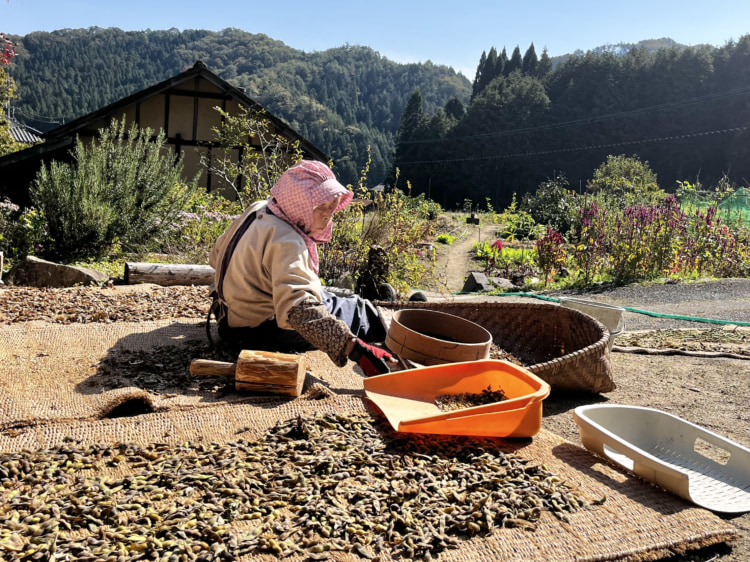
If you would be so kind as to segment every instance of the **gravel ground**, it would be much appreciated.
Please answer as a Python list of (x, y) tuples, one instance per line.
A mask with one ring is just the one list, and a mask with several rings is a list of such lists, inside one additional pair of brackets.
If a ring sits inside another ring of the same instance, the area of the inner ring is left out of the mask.
[[(544, 295), (554, 297), (569, 296), (624, 307), (671, 315), (744, 322), (750, 321), (750, 279), (726, 279), (715, 281), (642, 285), (629, 285), (621, 287), (610, 287), (604, 286), (587, 292), (557, 291), (544, 293)], [(625, 329), (629, 331), (675, 328), (685, 328), (708, 327), (710, 323), (654, 317), (625, 310)]]

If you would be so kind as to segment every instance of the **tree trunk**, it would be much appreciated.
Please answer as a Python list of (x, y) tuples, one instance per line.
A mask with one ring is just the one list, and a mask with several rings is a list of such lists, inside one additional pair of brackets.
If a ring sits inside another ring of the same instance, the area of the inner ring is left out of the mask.
[(208, 265), (184, 264), (168, 264), (136, 262), (125, 264), (125, 280), (126, 284), (152, 283), (163, 286), (186, 285), (209, 285), (214, 282), (214, 269)]

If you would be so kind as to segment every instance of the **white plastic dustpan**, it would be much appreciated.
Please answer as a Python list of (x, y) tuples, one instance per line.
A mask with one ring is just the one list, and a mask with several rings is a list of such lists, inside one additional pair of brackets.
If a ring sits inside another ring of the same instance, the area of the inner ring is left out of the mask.
[(576, 408), (573, 417), (578, 424), (582, 443), (590, 451), (619, 465), (671, 492), (704, 508), (721, 513), (739, 513), (750, 512), (750, 449), (671, 414), (651, 408), (621, 405), (589, 405)]

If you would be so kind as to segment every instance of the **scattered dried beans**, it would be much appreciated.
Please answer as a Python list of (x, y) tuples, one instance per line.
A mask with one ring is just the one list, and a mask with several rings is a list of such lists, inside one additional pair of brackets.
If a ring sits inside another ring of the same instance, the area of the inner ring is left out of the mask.
[(506, 398), (504, 391), (500, 388), (493, 391), (491, 385), (479, 393), (471, 393), (445, 394), (437, 396), (435, 400), (436, 405), (443, 411), (451, 411), (499, 402)]
[(0, 324), (39, 320), (61, 324), (103, 322), (127, 322), (150, 321), (168, 318), (197, 318), (206, 317), (210, 303), (208, 287), (202, 286), (155, 287), (145, 288), (120, 288), (104, 289), (97, 287), (79, 287), (56, 289), (43, 289), (23, 287), (5, 287), (0, 290)]
[(598, 502), (587, 502), (546, 468), (503, 450), (498, 440), (394, 433), (388, 424), (360, 414), (318, 414), (280, 422), (258, 441), (138, 445), (129, 444), (81, 446), (72, 441), (51, 449), (0, 454), (0, 558), (9, 562), (19, 560), (234, 560), (245, 555), (300, 556), (316, 560), (352, 553), (370, 559), (377, 557), (429, 559), (471, 537), (489, 535), (506, 526), (532, 530), (544, 510), (566, 521), (569, 514)]

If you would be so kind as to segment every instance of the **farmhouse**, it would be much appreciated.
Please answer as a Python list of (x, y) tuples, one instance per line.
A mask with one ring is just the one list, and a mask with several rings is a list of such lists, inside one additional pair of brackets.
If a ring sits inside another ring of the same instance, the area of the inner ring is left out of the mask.
[[(141, 127), (164, 131), (169, 147), (184, 155), (184, 176), (188, 181), (200, 173), (199, 184), (209, 190), (221, 189), (224, 185), (221, 179), (212, 175), (201, 164), (201, 155), (210, 159), (213, 153), (225, 151), (218, 146), (213, 129), (220, 126), (221, 116), (216, 107), (232, 115), (240, 114), (242, 108), (265, 111), (264, 115), (276, 133), (293, 141), (298, 141), (304, 157), (327, 162), (329, 158), (323, 151), (308, 141), (280, 119), (270, 114), (241, 90), (231, 85), (210, 71), (202, 61), (197, 61), (191, 68), (171, 78), (43, 134), (41, 143), (0, 158), (0, 199), (6, 197), (20, 206), (29, 206), (29, 187), (41, 165), (53, 160), (66, 161), (77, 137), (83, 140), (93, 137), (101, 129), (109, 125), (112, 120), (126, 118), (127, 124), (135, 123)], [(230, 152), (233, 159), (241, 158), (240, 148)]]

